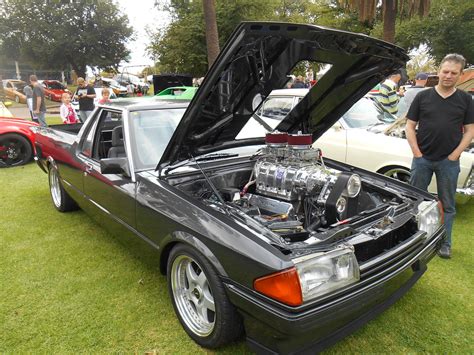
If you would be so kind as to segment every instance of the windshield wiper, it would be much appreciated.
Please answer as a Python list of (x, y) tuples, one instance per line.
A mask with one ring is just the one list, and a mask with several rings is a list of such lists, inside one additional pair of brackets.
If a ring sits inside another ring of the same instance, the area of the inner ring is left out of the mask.
[(215, 160), (223, 158), (236, 157), (240, 155), (237, 153), (213, 153), (215, 154), (210, 154), (197, 158), (194, 159), (194, 161), (202, 161)]

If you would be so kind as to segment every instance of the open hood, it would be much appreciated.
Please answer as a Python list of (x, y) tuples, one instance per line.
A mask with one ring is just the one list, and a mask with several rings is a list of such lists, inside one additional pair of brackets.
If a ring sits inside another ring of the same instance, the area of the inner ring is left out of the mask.
[(254, 112), (255, 97), (266, 98), (272, 90), (283, 88), (288, 79), (287, 75), (299, 62), (304, 60), (331, 64), (331, 68), (311, 89), (308, 94), (277, 127), (278, 131), (311, 133), (314, 141), (338, 120), (351, 106), (374, 86), (395, 70), (403, 66), (409, 58), (402, 48), (364, 35), (324, 28), (314, 25), (260, 22), (243, 22), (232, 34), (195, 95), (162, 156), (158, 168), (162, 169), (193, 157), (224, 149), (254, 144), (263, 144), (263, 138), (235, 139)]

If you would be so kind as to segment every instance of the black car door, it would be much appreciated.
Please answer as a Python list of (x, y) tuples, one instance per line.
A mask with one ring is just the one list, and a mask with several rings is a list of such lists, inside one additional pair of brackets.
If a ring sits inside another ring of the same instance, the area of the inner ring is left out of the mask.
[[(120, 148), (120, 142), (114, 146), (112, 136), (113, 132), (123, 132), (122, 112), (105, 109), (103, 109), (98, 113), (99, 120), (93, 131), (89, 133), (92, 142), (86, 138), (82, 146), (82, 155), (84, 160), (83, 183), (85, 198), (90, 202), (89, 206), (96, 211), (94, 215), (101, 219), (104, 214), (108, 216), (120, 225), (129, 228), (135, 228), (135, 194), (136, 184), (130, 177), (123, 174), (102, 174), (100, 170), (100, 160), (108, 157), (114, 151), (120, 150), (123, 157), (126, 156), (125, 150)], [(106, 221), (100, 220), (101, 223)]]

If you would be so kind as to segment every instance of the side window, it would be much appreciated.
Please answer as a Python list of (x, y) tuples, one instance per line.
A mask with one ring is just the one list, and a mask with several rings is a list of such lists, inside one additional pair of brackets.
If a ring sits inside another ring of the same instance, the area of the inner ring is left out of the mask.
[(81, 154), (90, 158), (92, 157), (92, 152), (94, 135), (98, 122), (98, 120), (94, 120), (93, 124), (89, 125), (88, 131), (85, 132), (85, 138), (82, 143), (80, 150)]
[(120, 157), (125, 156), (125, 152), (123, 136), (122, 113), (105, 109), (101, 111), (97, 127), (93, 140), (92, 158), (97, 161), (105, 158)]

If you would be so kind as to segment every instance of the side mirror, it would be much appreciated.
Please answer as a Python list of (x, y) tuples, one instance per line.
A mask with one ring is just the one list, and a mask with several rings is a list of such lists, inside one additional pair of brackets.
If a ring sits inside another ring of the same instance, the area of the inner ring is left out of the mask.
[(100, 170), (102, 174), (122, 174), (130, 178), (130, 171), (128, 163), (128, 159), (125, 157), (117, 157), (115, 158), (105, 158), (100, 160)]

